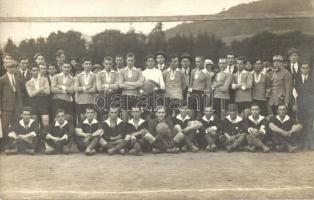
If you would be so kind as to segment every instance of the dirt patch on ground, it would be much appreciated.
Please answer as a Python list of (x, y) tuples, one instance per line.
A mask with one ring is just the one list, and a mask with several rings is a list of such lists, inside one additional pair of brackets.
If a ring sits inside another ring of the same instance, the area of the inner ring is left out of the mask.
[(291, 154), (285, 153), (272, 153), (268, 154), (258, 153), (247, 153), (243, 152), (235, 153), (220, 152), (216, 153), (186, 153), (174, 155), (165, 154), (155, 155), (148, 154), (142, 157), (97, 155), (89, 157), (80, 154), (47, 156), (42, 154), (33, 156), (23, 155), (10, 156), (0, 155), (0, 196), (3, 200), (14, 199), (85, 199), (193, 199), (222, 198), (248, 198), (252, 199), (261, 198), (314, 198), (314, 151)]

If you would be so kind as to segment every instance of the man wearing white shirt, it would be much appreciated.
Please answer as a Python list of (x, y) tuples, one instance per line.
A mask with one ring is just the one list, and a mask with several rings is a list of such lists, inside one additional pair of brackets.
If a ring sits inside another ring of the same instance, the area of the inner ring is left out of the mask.
[(143, 95), (141, 96), (140, 101), (144, 103), (142, 106), (144, 107), (144, 110), (151, 111), (158, 106), (158, 102), (159, 98), (162, 98), (162, 91), (165, 90), (165, 86), (161, 70), (155, 68), (155, 62), (154, 57), (153, 55), (149, 55), (145, 58), (146, 62), (146, 69), (142, 72), (144, 79), (144, 81), (142, 91)]

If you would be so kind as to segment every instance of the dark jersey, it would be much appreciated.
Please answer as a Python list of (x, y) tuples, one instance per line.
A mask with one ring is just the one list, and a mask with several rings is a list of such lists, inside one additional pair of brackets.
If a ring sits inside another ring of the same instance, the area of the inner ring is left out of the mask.
[(126, 123), (124, 123), (119, 117), (115, 125), (111, 127), (110, 124), (110, 118), (109, 118), (103, 122), (102, 125), (104, 133), (102, 136), (106, 141), (111, 142), (121, 139), (124, 139), (126, 134)]
[(223, 124), (223, 131), (231, 136), (246, 132), (245, 129), (243, 121), (241, 117), (239, 116), (238, 115), (234, 122), (232, 122), (231, 118), (230, 120), (230, 116), (227, 116), (223, 121), (222, 126)]

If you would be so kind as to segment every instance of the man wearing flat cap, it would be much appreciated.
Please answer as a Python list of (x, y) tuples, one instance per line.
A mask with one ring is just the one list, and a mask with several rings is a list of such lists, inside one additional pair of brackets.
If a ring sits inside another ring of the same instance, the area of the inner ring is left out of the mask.
[(39, 66), (39, 64), (41, 64), (45, 63), (45, 58), (43, 53), (41, 52), (39, 52), (34, 55), (34, 59), (35, 63)]
[(3, 135), (3, 141), (1, 145), (1, 149), (3, 149), (4, 145), (6, 144), (8, 137), (8, 129), (10, 124), (14, 122), (17, 118), (17, 115), (19, 110), (22, 106), (21, 84), (19, 79), (16, 77), (15, 73), (19, 64), (14, 60), (10, 60), (6, 63), (6, 67), (7, 73), (0, 78), (0, 113), (2, 125)]
[(157, 63), (156, 68), (161, 69), (159, 70), (163, 71), (169, 68), (169, 66), (166, 62), (167, 55), (162, 51), (159, 50), (155, 55), (155, 58)]
[(292, 83), (292, 79), (290, 74), (286, 72), (286, 70), (282, 68), (283, 61), (283, 57), (280, 55), (274, 55), (273, 57), (273, 61), (274, 71), (271, 77), (270, 85), (271, 89), (270, 93), (269, 104), (272, 108), (273, 113), (276, 113), (276, 108), (280, 103), (284, 103), (287, 107), (291, 103)]

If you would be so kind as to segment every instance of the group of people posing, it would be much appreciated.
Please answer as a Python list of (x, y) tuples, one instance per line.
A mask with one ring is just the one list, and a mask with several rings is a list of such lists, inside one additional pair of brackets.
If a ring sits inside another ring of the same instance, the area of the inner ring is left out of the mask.
[(143, 152), (161, 153), (198, 152), (201, 148), (214, 153), (217, 149), (225, 149), (229, 152), (238, 151), (281, 151), (294, 152), (300, 149), (314, 149), (313, 123), (314, 111), (311, 105), (314, 101), (314, 87), (310, 63), (300, 63), (297, 49), (288, 50), (288, 61), (280, 55), (274, 55), (271, 62), (257, 59), (252, 63), (242, 56), (237, 57), (231, 52), (224, 57), (219, 58), (217, 66), (210, 60), (198, 55), (192, 58), (189, 54), (167, 56), (164, 52), (159, 51), (154, 55), (146, 55), (144, 68), (135, 67), (135, 55), (129, 52), (125, 57), (119, 55), (115, 57), (105, 56), (102, 64), (93, 64), (91, 59), (86, 57), (81, 60), (73, 57), (66, 61), (65, 51), (61, 50), (56, 52), (56, 64), (47, 64), (43, 53), (37, 53), (34, 57), (34, 64), (30, 65), (30, 58), (23, 57), (16, 62), (10, 54), (3, 54), (4, 72), (0, 79), (0, 111), (2, 127), (1, 149), (7, 154), (44, 152), (48, 154), (63, 153), (67, 154), (76, 148), (90, 156), (98, 152), (106, 152), (110, 155), (117, 154), (143, 155)]

